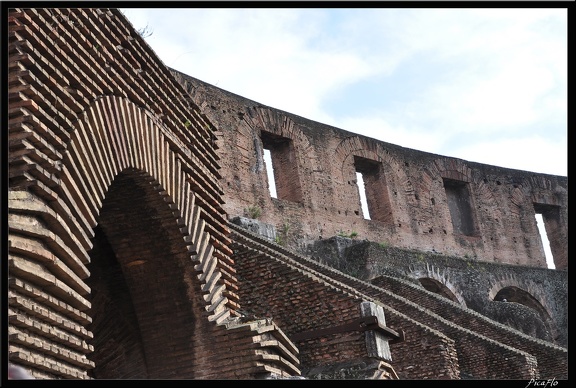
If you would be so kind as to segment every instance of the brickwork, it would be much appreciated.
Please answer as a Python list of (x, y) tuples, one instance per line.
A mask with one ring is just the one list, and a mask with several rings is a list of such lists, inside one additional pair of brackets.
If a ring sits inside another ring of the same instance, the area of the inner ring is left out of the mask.
[[(431, 253), (425, 253), (391, 247), (383, 247), (378, 244), (366, 242), (356, 242), (339, 261), (334, 261), (331, 265), (345, 272), (352, 271), (365, 280), (387, 282), (392, 292), (404, 296), (404, 291), (413, 296), (406, 288), (397, 289), (392, 287), (415, 287), (417, 297), (409, 299), (430, 309), (429, 300), (447, 306), (446, 298), (437, 298), (437, 291), (430, 300), (431, 293), (421, 293), (422, 288), (421, 281), (425, 279), (432, 279), (445, 287), (460, 305), (515, 328), (533, 337), (548, 341), (563, 347), (567, 347), (568, 327), (568, 302), (567, 297), (568, 279), (565, 272), (524, 266), (514, 266), (468, 260)], [(502, 298), (497, 298), (498, 293), (511, 288), (515, 289), (525, 297), (508, 296), (510, 304), (501, 304)], [(354, 263), (353, 267), (344, 267), (340, 263)], [(451, 312), (456, 319), (460, 313)]]
[[(484, 379), (500, 379), (505, 377), (513, 379), (548, 378), (567, 378), (567, 349), (559, 347), (547, 342), (537, 340), (490, 320), (475, 312), (465, 309), (421, 288), (407, 287), (405, 296), (403, 292), (394, 293), (340, 272), (318, 262), (290, 252), (285, 252), (291, 259), (306, 265), (309, 269), (322, 273), (326, 282), (339, 284), (340, 287), (362, 293), (364, 298), (385, 301), (385, 308), (387, 323), (390, 327), (402, 327), (406, 332), (406, 341), (392, 346), (395, 369), (401, 378), (422, 378), (435, 375), (433, 371), (423, 372), (414, 363), (415, 357), (431, 357), (429, 349), (420, 351), (409, 342), (408, 338), (419, 338), (424, 345), (427, 341), (417, 327), (418, 337), (411, 332), (415, 321), (431, 330), (435, 330), (453, 339), (460, 371), (464, 375)], [(396, 316), (399, 312), (411, 319), (398, 322)], [(433, 300), (436, 304), (430, 302), (419, 304), (420, 300)], [(403, 367), (411, 372), (407, 375), (403, 373)], [(487, 367), (487, 361), (495, 367)], [(405, 355), (406, 359), (396, 357)], [(257, 292), (258, 297), (265, 297)], [(412, 297), (417, 303), (411, 302)]]
[[(226, 193), (225, 208), (230, 217), (242, 215), (242, 209), (256, 205), (262, 209), (261, 220), (281, 230), (284, 225), (290, 226), (292, 237), (290, 246), (302, 252), (314, 241), (354, 231), (360, 238), (404, 248), (438, 252), (458, 256), (473, 256), (482, 261), (534, 266), (546, 268), (547, 264), (535, 218), (536, 213), (554, 213), (545, 221), (557, 269), (567, 269), (567, 177), (540, 174), (485, 165), (400, 147), (306, 119), (227, 92), (187, 75), (174, 71), (175, 77), (180, 80), (211, 121), (218, 124), (218, 141), (222, 167), (222, 180)], [(286, 140), (293, 146), (293, 162), (279, 166), (275, 174), (289, 174), (278, 183), (297, 182), (303, 197), (295, 201), (285, 197), (272, 198), (268, 189), (269, 185), (261, 149), (270, 133)], [(454, 182), (469, 194), (470, 232), (455, 229), (450, 210), (450, 199), (445, 184), (446, 179)], [(372, 202), (372, 220), (364, 219), (357, 184), (356, 171), (366, 174), (368, 205)]]
[[(233, 227), (233, 244), (236, 261), (240, 264), (238, 276), (242, 292), (243, 308), (257, 315), (273, 315), (274, 320), (281, 323), (289, 335), (315, 328), (331, 327), (352, 320), (360, 315), (360, 302), (367, 300), (379, 301), (366, 294), (358, 291), (359, 284), (369, 285), (289, 251), (281, 250), (270, 242), (238, 227)], [(392, 364), (400, 379), (444, 378), (448, 379), (459, 378), (458, 360), (453, 341), (436, 331), (422, 325), (385, 305), (386, 324), (393, 328), (401, 328), (408, 331), (406, 346), (392, 344)], [(365, 352), (359, 351), (364, 344), (364, 337), (353, 333), (346, 333), (298, 343), (304, 372), (320, 374), (335, 364), (340, 364), (345, 358), (350, 364), (359, 365), (365, 361)], [(435, 362), (422, 363), (417, 359), (424, 354)], [(442, 351), (438, 352), (436, 346), (441, 347)], [(428, 341), (421, 341), (424, 336)]]
[[(505, 263), (543, 269), (545, 261), (533, 214), (543, 214), (559, 274), (567, 269), (567, 178), (499, 168), (411, 150), (347, 132), (258, 104), (166, 68), (118, 9), (9, 9), (8, 82), (9, 181), (8, 202), (8, 361), (22, 367), (36, 379), (338, 379), (501, 379), (562, 378), (567, 375), (567, 349), (514, 330), (399, 279), (364, 282), (382, 274), (384, 261), (369, 252), (337, 269), (309, 256), (313, 243), (343, 233), (356, 233), (363, 239), (426, 252), (432, 250), (489, 263)], [(560, 286), (554, 299), (545, 299), (537, 283), (510, 282), (503, 270), (487, 292), (502, 298), (498, 284), (510, 291), (526, 286), (554, 322), (561, 322), (564, 310)], [(251, 209), (259, 209), (270, 238), (257, 235), (229, 222)], [(355, 173), (364, 174), (372, 220), (362, 218)], [(264, 150), (271, 152), (279, 198), (269, 197)], [(366, 303), (379, 313), (366, 322)], [(457, 301), (468, 301), (463, 293), (453, 292)], [(554, 340), (564, 335), (560, 324)]]
[[(128, 378), (252, 378), (271, 374), (282, 376), (300, 373), (289, 361), (297, 351), (286, 338), (280, 352), (280, 341), (267, 342), (261, 333), (270, 338), (284, 338), (277, 325), (238, 325), (235, 320), (238, 305), (237, 286), (230, 249), (212, 126), (119, 11), (106, 9), (12, 9), (9, 14), (9, 129), (10, 133), (9, 184), (9, 360), (26, 368), (35, 378), (51, 379)], [(227, 347), (212, 347), (218, 338), (239, 348), (232, 354)], [(122, 311), (121, 324), (112, 328), (110, 318)], [(261, 349), (255, 349), (253, 344), (263, 342)], [(91, 277), (91, 270), (103, 277)]]

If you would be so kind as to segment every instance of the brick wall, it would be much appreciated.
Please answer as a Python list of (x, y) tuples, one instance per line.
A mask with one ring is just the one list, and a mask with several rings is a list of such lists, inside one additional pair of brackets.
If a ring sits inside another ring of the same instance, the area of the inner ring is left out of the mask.
[[(546, 215), (548, 232), (557, 269), (567, 269), (567, 177), (555, 176), (490, 166), (405, 148), (303, 118), (230, 93), (187, 75), (172, 71), (218, 129), (218, 151), (222, 158), (222, 178), (226, 201), (225, 208), (230, 217), (242, 215), (244, 208), (258, 205), (262, 210), (261, 221), (274, 225), (280, 231), (286, 224), (291, 231), (290, 246), (302, 252), (313, 242), (343, 233), (356, 232), (359, 238), (403, 248), (431, 251), (452, 255), (476, 257), (481, 261), (525, 265), (546, 268), (546, 261), (535, 219), (536, 212)], [(291, 145), (291, 162), (276, 166), (281, 172), (274, 170), (280, 185), (291, 182), (298, 187), (302, 197), (282, 196), (271, 198), (262, 149), (272, 135)], [(372, 202), (372, 221), (363, 218), (355, 171), (363, 172), (368, 187), (366, 191)], [(455, 194), (468, 204), (465, 225), (451, 217), (450, 205), (458, 202), (450, 199)]]
[[(254, 205), (262, 210), (262, 219), (274, 225), (284, 246), (305, 253), (312, 242), (344, 232), (401, 247), (475, 256), (484, 261), (546, 267), (533, 215), (542, 212), (547, 223), (557, 268), (567, 269), (567, 178), (498, 168), (410, 150), (317, 123), (249, 101), (166, 68), (118, 10), (103, 9), (11, 9), (8, 16), (9, 122), (8, 352), (10, 362), (20, 365), (38, 379), (140, 378), (201, 379), (291, 378), (305, 372), (315, 376), (422, 379), (443, 378), (530, 378), (553, 371), (555, 361), (560, 375), (567, 368), (555, 347), (551, 362), (540, 361), (542, 349), (533, 344), (526, 352), (479, 335), (441, 317), (406, 298), (342, 273), (253, 235), (244, 235), (226, 222)], [(382, 307), (389, 327), (405, 330), (407, 340), (393, 344), (391, 365), (371, 356), (364, 329), (295, 342), (291, 338), (301, 332), (332, 327), (358, 319), (364, 300)], [(361, 216), (355, 172), (366, 174), (372, 210), (385, 212), (370, 222)], [(269, 148), (282, 168), (274, 172), (279, 183), (279, 198), (270, 198), (262, 149)], [(451, 215), (452, 197), (466, 195), (471, 214), (456, 223)]]
[[(214, 128), (118, 9), (85, 9), (27, 8), (8, 11), (9, 126), (9, 303), (9, 360), (41, 379), (135, 378), (251, 378), (270, 375), (285, 376), (299, 373), (293, 364), (297, 350), (283, 335), (280, 328), (257, 321), (241, 325), (235, 320), (238, 301), (235, 273), (230, 256), (228, 232), (214, 144)], [(237, 349), (213, 347), (215, 338)]]

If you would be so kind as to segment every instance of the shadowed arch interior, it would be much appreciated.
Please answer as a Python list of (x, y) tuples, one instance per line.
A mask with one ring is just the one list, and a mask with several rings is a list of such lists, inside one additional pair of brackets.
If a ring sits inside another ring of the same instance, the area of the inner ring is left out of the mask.
[(543, 317), (547, 315), (547, 312), (537, 299), (535, 298), (529, 293), (517, 287), (510, 286), (502, 289), (498, 292), (494, 298), (494, 301), (503, 301), (514, 302), (522, 304), (535, 310)]
[(510, 286), (502, 289), (498, 292), (494, 298), (494, 301), (502, 301), (519, 303), (536, 311), (548, 328), (549, 329), (553, 328), (552, 322), (553, 322), (545, 307), (533, 296), (528, 292), (514, 286)]
[(440, 282), (434, 279), (428, 278), (420, 278), (419, 281), (424, 288), (429, 291), (433, 292), (453, 301), (453, 302), (460, 303), (458, 299), (452, 292), (450, 289)]
[(95, 352), (90, 356), (95, 363), (95, 368), (92, 372), (93, 377), (98, 379), (139, 378), (145, 379), (164, 378), (194, 378), (195, 353), (195, 334), (198, 324), (201, 299), (198, 282), (181, 234), (171, 211), (145, 173), (130, 169), (118, 175), (110, 187), (102, 208), (91, 254), (90, 271), (92, 275), (87, 282), (92, 290), (92, 307), (90, 314), (94, 320), (89, 329), (95, 334), (92, 343)]

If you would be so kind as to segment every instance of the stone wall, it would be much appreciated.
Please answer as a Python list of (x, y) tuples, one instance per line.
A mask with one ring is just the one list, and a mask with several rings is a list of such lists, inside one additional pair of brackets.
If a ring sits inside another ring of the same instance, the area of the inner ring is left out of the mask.
[[(313, 378), (438, 379), (523, 379), (567, 376), (566, 349), (534, 337), (563, 341), (566, 337), (563, 280), (567, 267), (567, 178), (498, 168), (402, 148), (266, 107), (167, 69), (117, 9), (11, 9), (8, 14), (9, 185), (8, 198), (8, 359), (39, 379), (253, 379), (308, 377)], [(316, 244), (341, 233), (404, 249), (417, 249), (421, 256), (434, 249), (458, 257), (460, 266), (428, 260), (405, 269), (401, 257), (364, 247), (362, 256), (346, 255), (355, 245), (346, 241), (331, 250), (329, 266), (309, 257)], [(558, 269), (554, 290), (544, 294), (535, 280), (547, 271), (533, 213), (543, 213)], [(488, 297), (452, 287), (471, 274), (460, 269), (482, 263), (491, 276), (474, 276), (474, 285), (487, 288)], [(271, 149), (273, 164), (288, 167), (275, 170), (279, 198), (270, 198), (262, 150)], [(362, 218), (356, 183), (356, 171), (364, 175), (373, 221)], [(233, 219), (252, 227), (259, 224), (245, 219), (256, 214), (268, 224), (262, 237), (228, 222)], [(498, 321), (510, 316), (503, 299), (532, 324), (512, 321), (502, 325), (474, 311), (474, 307)], [(365, 317), (365, 302), (381, 317), (368, 326), (352, 327)], [(431, 275), (420, 285), (425, 263), (452, 275), (438, 278)], [(449, 301), (426, 289), (443, 286), (440, 293), (457, 301)], [(534, 331), (530, 336), (509, 327)]]
[[(339, 259), (342, 264), (334, 266), (346, 272), (353, 271), (361, 278), (369, 280), (388, 279), (391, 287), (394, 278), (403, 279), (422, 288), (424, 279), (430, 279), (445, 288), (453, 301), (486, 316), (515, 328), (529, 335), (564, 346), (568, 346), (568, 280), (566, 272), (548, 269), (492, 263), (416, 251), (405, 250), (392, 247), (383, 247), (379, 244), (357, 242), (352, 247), (348, 247)], [(408, 290), (399, 288), (392, 290), (402, 296)], [(516, 295), (506, 295), (507, 289)], [(432, 291), (441, 294), (439, 290)]]
[[(246, 231), (242, 233), (252, 235), (251, 243), (263, 250), (263, 246), (276, 253), (266, 256), (260, 251), (257, 256), (261, 260), (272, 260), (280, 273), (288, 260), (293, 265), (305, 265), (310, 272), (318, 272), (315, 276), (327, 283), (352, 293), (360, 293), (365, 300), (381, 301), (386, 315), (386, 324), (393, 328), (401, 328), (405, 333), (405, 341), (390, 344), (395, 369), (401, 379), (421, 379), (439, 375), (451, 376), (455, 364), (445, 363), (453, 357), (452, 362), (458, 362), (457, 373), (461, 378), (494, 379), (567, 378), (568, 350), (548, 342), (536, 339), (486, 317), (410, 282), (399, 282), (405, 287), (390, 290), (387, 282), (378, 277), (369, 283), (339, 271), (317, 259), (307, 258), (279, 247), (264, 237), (253, 236), (250, 232)], [(250, 299), (259, 298), (264, 301), (277, 298), (275, 294), (268, 294), (263, 290), (256, 290)], [(421, 358), (436, 359), (434, 364), (421, 364)], [(319, 295), (327, 295), (319, 285), (314, 288)], [(392, 278), (394, 284), (398, 284), (399, 278)], [(327, 299), (333, 300), (334, 296), (328, 294)], [(452, 341), (441, 340), (443, 336)], [(282, 314), (283, 309), (275, 310)]]
[[(341, 234), (355, 234), (360, 238), (404, 248), (439, 252), (450, 255), (475, 257), (482, 261), (548, 268), (535, 217), (536, 212), (543, 215), (557, 270), (567, 268), (567, 218), (568, 179), (564, 177), (502, 168), (405, 148), (303, 118), (230, 93), (184, 74), (172, 71), (219, 130), (217, 134), (226, 202), (225, 209), (230, 217), (245, 215), (243, 210), (255, 206), (261, 209), (260, 220), (287, 232), (286, 243), (303, 253), (312, 242)], [(264, 156), (264, 149), (270, 150), (278, 194), (276, 198), (271, 197)], [(363, 216), (355, 172), (362, 172), (371, 220)]]

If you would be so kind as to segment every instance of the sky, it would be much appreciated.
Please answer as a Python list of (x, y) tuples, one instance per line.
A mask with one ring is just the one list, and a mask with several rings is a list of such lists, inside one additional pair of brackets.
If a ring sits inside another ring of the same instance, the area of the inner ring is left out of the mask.
[(146, 30), (145, 39), (165, 65), (208, 83), (267, 106), (295, 114), (305, 118), (404, 147), (491, 165), (567, 177), (567, 61), (568, 55), (567, 8), (325, 8), (121, 8), (124, 14), (137, 30)]

